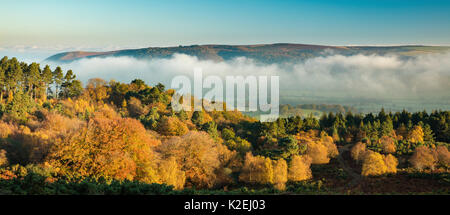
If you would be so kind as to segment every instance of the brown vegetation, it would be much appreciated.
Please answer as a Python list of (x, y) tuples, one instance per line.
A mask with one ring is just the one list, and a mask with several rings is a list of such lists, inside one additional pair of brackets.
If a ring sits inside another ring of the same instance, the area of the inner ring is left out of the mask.
[(362, 143), (363, 142), (359, 142), (352, 147), (351, 151), (351, 155), (353, 159), (359, 163), (359, 162), (363, 161), (364, 157), (365, 157), (366, 149), (366, 144)]

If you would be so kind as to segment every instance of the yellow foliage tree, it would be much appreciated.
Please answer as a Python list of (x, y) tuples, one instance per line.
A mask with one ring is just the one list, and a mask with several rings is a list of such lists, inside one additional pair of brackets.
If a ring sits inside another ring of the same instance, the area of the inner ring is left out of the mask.
[(337, 157), (339, 154), (336, 144), (334, 142), (333, 138), (327, 135), (321, 138), (321, 143), (327, 148), (328, 156), (328, 157), (333, 158)]
[(271, 159), (260, 156), (253, 156), (250, 151), (246, 155), (244, 165), (239, 176), (239, 180), (248, 183), (271, 184), (273, 183), (273, 168)]
[(102, 79), (98, 78), (94, 78), (89, 80), (87, 85), (86, 88), (84, 97), (88, 99), (90, 99), (99, 104), (103, 104), (104, 101), (108, 98), (109, 98), (111, 89), (107, 86), (107, 82)]
[(288, 178), (288, 169), (286, 161), (284, 159), (280, 159), (278, 160), (274, 160), (273, 163), (273, 182), (276, 189), (281, 190), (285, 190), (285, 183), (287, 182)]
[(385, 163), (383, 155), (380, 154), (369, 150), (366, 154), (363, 162), (362, 169), (362, 174), (363, 176), (376, 175), (381, 175), (387, 172), (387, 167)]
[(306, 155), (308, 155), (312, 160), (312, 164), (324, 164), (329, 163), (330, 159), (328, 155), (328, 148), (324, 145), (320, 143), (309, 141), (308, 143), (307, 141), (307, 146)]
[(272, 160), (270, 158), (266, 157), (264, 160), (263, 177), (266, 181), (262, 181), (262, 183), (268, 183), (273, 184), (273, 176), (274, 170)]
[(74, 103), (74, 107), (75, 113), (80, 114), (85, 114), (87, 112), (91, 113), (94, 112), (95, 108), (90, 102), (84, 99), (77, 99)]
[(6, 138), (13, 133), (14, 128), (13, 126), (3, 122), (4, 121), (0, 121), (0, 139), (4, 139)]
[(159, 173), (161, 180), (161, 182), (170, 185), (174, 186), (175, 189), (179, 190), (183, 189), (185, 182), (186, 178), (185, 176), (185, 172), (181, 170), (181, 165), (178, 164), (176, 159), (175, 157), (171, 157), (165, 160), (162, 160), (159, 166)]
[(320, 133), (316, 130), (310, 130), (307, 132), (300, 131), (296, 136), (296, 137), (300, 144), (306, 144), (307, 148), (306, 149), (306, 153), (312, 160), (312, 164), (324, 164), (329, 163), (330, 159), (335, 157), (339, 155), (339, 153), (336, 145), (334, 142), (333, 138), (329, 136), (324, 132)]
[(311, 158), (307, 156), (294, 155), (291, 160), (290, 163), (288, 174), (288, 180), (291, 181), (296, 182), (306, 180), (312, 178), (312, 173), (310, 168), (311, 162)]
[(97, 108), (96, 112), (95, 112), (91, 115), (95, 118), (101, 118), (114, 119), (121, 118), (121, 116), (116, 112), (114, 108), (106, 104), (102, 104), (104, 105), (98, 105)]
[(158, 129), (162, 135), (171, 136), (180, 136), (186, 134), (189, 130), (185, 123), (184, 123), (177, 117), (168, 117), (164, 116), (161, 120), (160, 124), (159, 125), (159, 129)]
[(414, 126), (414, 128), (409, 132), (408, 136), (408, 140), (413, 143), (422, 143), (424, 140), (424, 134), (423, 130), (421, 126), (417, 125), (418, 126)]

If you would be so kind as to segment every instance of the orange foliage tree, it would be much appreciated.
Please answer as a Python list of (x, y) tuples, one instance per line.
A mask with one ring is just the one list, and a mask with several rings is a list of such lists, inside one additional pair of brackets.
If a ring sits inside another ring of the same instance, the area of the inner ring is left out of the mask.
[(159, 141), (150, 136), (139, 121), (132, 119), (94, 117), (84, 126), (77, 131), (70, 134), (65, 138), (54, 145), (47, 159), (47, 163), (51, 166), (57, 169), (59, 173), (71, 176), (80, 177), (90, 176), (91, 177), (102, 177), (120, 180), (126, 179), (131, 180), (138, 180), (149, 183), (153, 183), (158, 182), (156, 157), (151, 148), (159, 145)]
[(436, 152), (439, 164), (447, 168), (450, 166), (450, 153), (447, 147), (445, 146), (437, 146), (436, 148)]
[(384, 153), (389, 153), (391, 154), (396, 152), (396, 147), (395, 142), (393, 138), (388, 136), (384, 136), (380, 138), (379, 141), (382, 147)]
[(190, 132), (180, 137), (173, 137), (159, 146), (157, 150), (161, 153), (162, 159), (166, 159), (172, 157), (176, 158), (177, 163), (181, 165), (181, 170), (185, 172), (186, 181), (186, 185), (190, 186), (194, 186), (198, 188), (210, 188), (217, 184), (219, 179), (216, 173), (223, 167), (221, 163), (221, 157), (223, 157), (226, 150), (220, 144), (215, 142), (206, 132)]
[(387, 154), (389, 155), (384, 156), (384, 160), (386, 167), (386, 173), (395, 173), (397, 172), (397, 168), (398, 162), (397, 158), (391, 154)]
[(429, 148), (425, 146), (420, 146), (415, 149), (415, 151), (409, 160), (413, 167), (419, 170), (422, 170), (427, 168), (434, 169), (438, 161), (436, 155), (431, 148)]
[(336, 157), (339, 153), (332, 137), (329, 136), (325, 133), (319, 134), (317, 130), (311, 130), (307, 132), (299, 132), (296, 136), (300, 144), (306, 144), (306, 153), (312, 160), (312, 164), (324, 164), (329, 163), (330, 159)]

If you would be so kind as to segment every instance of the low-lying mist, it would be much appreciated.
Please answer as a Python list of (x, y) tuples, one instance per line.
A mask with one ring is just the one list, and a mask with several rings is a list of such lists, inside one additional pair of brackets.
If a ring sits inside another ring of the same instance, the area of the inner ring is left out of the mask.
[[(169, 86), (173, 77), (177, 75), (183, 75), (192, 76), (195, 68), (202, 68), (203, 76), (214, 75), (225, 76), (229, 75), (233, 76), (240, 75), (244, 76), (275, 75), (280, 76), (280, 88), (281, 96), (293, 96), (297, 95), (327, 97), (325, 98), (354, 99), (388, 100), (393, 99), (426, 99), (433, 98), (445, 103), (449, 104), (450, 80), (450, 53), (434, 54), (420, 55), (407, 59), (403, 59), (397, 56), (359, 55), (350, 56), (334, 55), (309, 59), (303, 62), (276, 64), (264, 64), (245, 57), (236, 58), (230, 61), (220, 62), (209, 60), (200, 60), (196, 57), (182, 54), (176, 54), (167, 59), (138, 59), (127, 57), (114, 57), (82, 59), (68, 64), (62, 65), (65, 70), (72, 69), (80, 80), (86, 83), (88, 79), (98, 77), (107, 80), (113, 79), (117, 81), (128, 82), (137, 78), (144, 80), (149, 84), (163, 83)], [(325, 100), (321, 103), (331, 103)]]

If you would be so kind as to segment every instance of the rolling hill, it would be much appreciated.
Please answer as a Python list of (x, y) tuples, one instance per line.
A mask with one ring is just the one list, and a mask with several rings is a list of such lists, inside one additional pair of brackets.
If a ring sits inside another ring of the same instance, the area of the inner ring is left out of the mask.
[(368, 55), (375, 54), (380, 55), (395, 54), (404, 57), (411, 57), (419, 54), (436, 53), (450, 51), (450, 47), (436, 46), (331, 46), (313, 45), (297, 44), (280, 43), (276, 44), (248, 45), (199, 45), (168, 47), (154, 47), (138, 49), (133, 49), (104, 52), (85, 52), (81, 51), (60, 53), (47, 58), (46, 61), (66, 63), (85, 58), (102, 57), (115, 57), (126, 56), (140, 59), (167, 58), (171, 56), (175, 53), (178, 53), (196, 56), (200, 59), (205, 60), (223, 61), (238, 57), (246, 57), (254, 59), (261, 62), (269, 63), (295, 61), (304, 60), (309, 58), (333, 54), (350, 55), (363, 54)]

